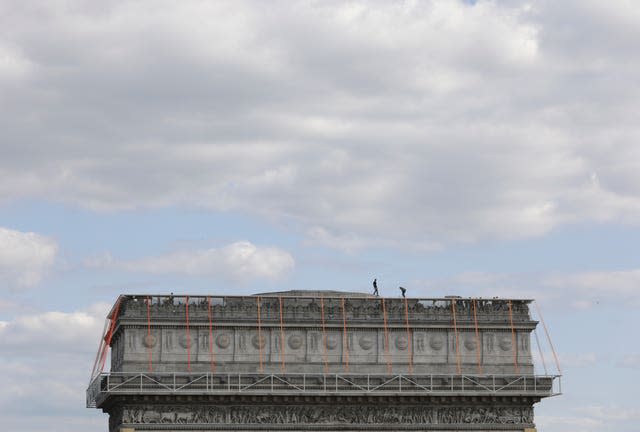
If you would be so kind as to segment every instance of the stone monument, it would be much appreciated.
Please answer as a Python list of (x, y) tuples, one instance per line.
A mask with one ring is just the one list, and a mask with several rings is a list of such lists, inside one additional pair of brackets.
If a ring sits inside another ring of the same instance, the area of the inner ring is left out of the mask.
[(529, 316), (529, 299), (385, 298), (358, 293), (327, 291), (289, 291), (246, 296), (121, 295), (109, 314), (110, 324), (103, 339), (102, 364), (110, 346), (112, 363), (108, 373), (95, 372), (87, 391), (87, 405), (109, 413), (109, 432), (258, 431), (477, 431), (535, 431), (533, 407), (541, 398), (558, 394), (559, 375), (534, 375), (529, 336), (538, 323)]

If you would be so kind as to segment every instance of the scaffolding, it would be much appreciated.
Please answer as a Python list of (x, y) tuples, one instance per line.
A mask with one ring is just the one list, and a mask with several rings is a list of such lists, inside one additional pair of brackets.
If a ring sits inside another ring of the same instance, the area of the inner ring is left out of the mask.
[[(384, 298), (366, 295), (356, 296), (289, 296), (274, 292), (274, 295), (244, 296), (212, 296), (132, 295), (120, 296), (109, 314), (87, 392), (87, 407), (98, 407), (109, 397), (127, 395), (266, 395), (355, 396), (378, 395), (411, 396), (505, 396), (542, 398), (559, 395), (562, 391), (560, 368), (555, 353), (558, 375), (548, 374), (542, 357), (545, 375), (537, 375), (532, 371), (521, 371), (513, 349), (513, 374), (484, 374), (480, 353), (476, 348), (477, 374), (462, 372), (459, 335), (462, 329), (474, 335), (476, 344), (480, 345), (479, 326), (500, 324), (511, 331), (511, 346), (516, 346), (516, 329), (533, 331), (537, 323), (529, 314), (529, 299), (429, 298)], [(146, 338), (155, 343), (151, 330), (153, 320), (184, 323), (185, 339), (191, 341), (191, 328), (207, 329), (210, 372), (191, 372), (191, 344), (185, 344), (187, 372), (154, 372), (152, 350), (148, 347), (148, 372), (136, 371), (102, 373), (112, 339), (123, 323), (146, 328)], [(413, 331), (427, 323), (443, 323), (453, 328), (457, 373), (413, 373), (413, 358), (407, 357), (407, 370), (399, 373), (393, 371), (389, 353), (389, 329), (404, 333), (410, 351)], [(383, 323), (384, 361), (387, 365), (387, 373), (358, 373), (349, 370), (349, 350), (340, 358), (343, 368), (342, 373), (329, 373), (327, 354), (327, 329), (340, 332), (345, 346), (348, 329), (368, 324), (373, 320)], [(257, 334), (256, 372), (218, 372), (213, 346), (213, 337), (220, 325), (255, 327)], [(286, 370), (284, 350), (284, 331), (291, 321), (302, 321), (322, 331), (322, 372), (290, 373)], [(267, 329), (277, 335), (283, 354), (279, 356), (280, 372), (265, 372), (264, 334)], [(551, 342), (545, 325), (545, 333)]]
[(461, 396), (518, 396), (547, 397), (560, 395), (562, 391), (561, 376), (557, 375), (439, 374), (390, 374), (310, 373), (260, 374), (252, 373), (162, 373), (113, 372), (97, 375), (87, 390), (87, 407), (96, 407), (109, 396), (126, 395), (242, 395), (294, 395), (298, 394), (315, 396), (346, 395)]

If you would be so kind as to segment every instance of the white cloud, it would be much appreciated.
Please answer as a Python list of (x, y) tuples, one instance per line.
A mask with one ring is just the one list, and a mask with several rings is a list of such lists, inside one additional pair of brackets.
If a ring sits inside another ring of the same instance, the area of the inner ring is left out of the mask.
[(271, 279), (278, 279), (283, 277), (294, 268), (295, 260), (291, 254), (279, 248), (257, 246), (247, 241), (239, 241), (222, 247), (197, 250), (180, 250), (156, 256), (130, 260), (118, 260), (107, 254), (101, 257), (95, 257), (85, 261), (86, 266), (96, 268), (112, 268), (129, 271), (144, 272), (156, 274), (176, 273), (194, 276), (225, 278), (241, 281), (264, 278)]
[(546, 431), (564, 431), (569, 430), (594, 431), (601, 431), (605, 423), (601, 420), (583, 416), (559, 416), (539, 415), (535, 420), (540, 429)]
[(592, 431), (596, 432), (604, 430), (619, 430), (629, 431), (634, 430), (640, 417), (640, 411), (635, 407), (624, 407), (617, 405), (588, 404), (588, 405), (565, 410), (565, 415), (538, 415), (535, 420), (540, 430), (551, 432), (560, 432), (570, 430)]
[(82, 311), (70, 312), (63, 312), (55, 311), (33, 314), (21, 314), (12, 320), (3, 322), (0, 328), (0, 343), (3, 353), (16, 352), (22, 351), (26, 353), (33, 352), (34, 349), (55, 350), (62, 352), (83, 353), (94, 350), (97, 346), (109, 305), (100, 302)]
[(622, 358), (617, 364), (617, 366), (624, 368), (636, 369), (640, 369), (640, 354), (629, 354)]
[[(592, 366), (597, 364), (601, 359), (599, 359), (597, 354), (593, 352), (587, 352), (585, 353), (568, 353), (560, 355), (560, 363), (563, 367), (574, 368), (582, 368)], [(545, 354), (545, 358), (552, 358), (549, 353)]]
[(38, 284), (54, 263), (58, 249), (57, 243), (53, 239), (31, 232), (22, 232), (0, 227), (0, 289), (9, 290), (34, 286)]
[(535, 299), (546, 307), (570, 307), (574, 309), (586, 309), (598, 306), (637, 307), (640, 303), (640, 269), (632, 269), (621, 271), (593, 271), (585, 272), (540, 274), (530, 273), (511, 273), (469, 272), (438, 280), (412, 281), (415, 286), (425, 286), (445, 292), (463, 295), (491, 297), (496, 296), (516, 298), (528, 298)]
[(108, 424), (108, 418), (106, 413), (93, 413), (88, 410), (85, 413), (75, 413), (71, 416), (53, 415), (30, 415), (28, 424), (25, 422), (24, 415), (12, 413), (8, 413), (3, 416), (3, 425), (9, 430), (19, 430), (22, 432), (40, 432), (44, 430), (51, 432), (84, 432), (88, 430), (92, 430), (97, 431), (105, 429), (105, 425)]
[(605, 405), (596, 404), (588, 406), (577, 408), (574, 410), (595, 418), (609, 422), (616, 421), (640, 420), (640, 409), (636, 407), (632, 408), (628, 408), (615, 405)]
[(17, 52), (16, 51), (15, 47), (10, 47), (2, 44), (0, 40), (0, 82), (7, 80), (23, 79), (27, 77), (30, 71), (30, 66), (31, 66), (21, 53)]
[(624, 271), (595, 271), (551, 276), (545, 279), (544, 284), (552, 288), (555, 288), (561, 291), (568, 291), (577, 294), (577, 297), (587, 303), (581, 304), (587, 307), (597, 302), (614, 299), (618, 302), (626, 303), (630, 306), (640, 306), (640, 269), (633, 269)]
[(640, 169), (637, 72), (639, 65), (635, 40), (640, 39), (640, 18), (630, 5), (579, 1), (553, 2), (507, 2), (440, 0), (429, 2), (302, 2), (271, 4), (247, 1), (205, 3), (194, 1), (169, 2), (151, 7), (144, 2), (122, 3), (48, 2), (37, 9), (22, 7), (20, 2), (4, 2), (0, 13), (8, 18), (0, 32), (10, 63), (29, 65), (29, 74), (12, 72), (0, 84), (8, 110), (0, 120), (2, 149), (0, 199), (43, 197), (100, 210), (176, 205), (245, 212), (280, 221), (292, 221), (320, 243), (348, 250), (377, 245), (426, 248), (487, 238), (517, 238), (540, 235), (565, 224), (588, 221), (637, 223), (640, 215)]
[[(84, 406), (85, 391), (109, 306), (103, 303), (97, 303), (84, 309), (70, 312), (52, 311), (19, 315), (13, 319), (3, 322), (0, 328), (0, 369), (4, 375), (3, 384), (0, 388), (0, 415), (7, 426), (20, 417), (29, 419), (24, 428), (34, 427), (38, 424), (37, 418), (48, 418), (52, 422), (50, 430), (59, 431), (83, 431), (82, 425), (93, 424), (98, 416), (94, 414), (93, 421)], [(106, 418), (101, 423), (106, 425)]]

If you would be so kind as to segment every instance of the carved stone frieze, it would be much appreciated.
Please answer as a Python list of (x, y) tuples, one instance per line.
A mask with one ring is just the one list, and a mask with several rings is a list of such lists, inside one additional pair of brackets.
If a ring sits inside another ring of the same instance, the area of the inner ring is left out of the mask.
[(518, 424), (528, 425), (533, 423), (533, 408), (524, 406), (510, 407), (435, 407), (413, 406), (348, 406), (326, 405), (300, 406), (236, 406), (173, 405), (169, 406), (128, 406), (120, 413), (123, 424), (296, 424), (397, 424), (427, 425), (440, 424)]
[[(320, 321), (321, 311), (324, 310), (324, 319), (328, 321), (343, 319), (343, 315), (349, 320), (359, 320), (382, 319), (384, 313), (390, 322), (398, 321), (403, 323), (407, 316), (413, 321), (450, 320), (452, 316), (452, 302), (455, 302), (455, 310), (459, 321), (472, 320), (474, 315), (480, 321), (489, 321), (509, 313), (509, 301), (500, 299), (451, 299), (427, 300), (409, 299), (406, 304), (402, 299), (385, 299), (385, 308), (383, 312), (379, 298), (349, 298), (344, 301), (344, 309), (341, 302), (336, 299), (324, 299), (324, 308), (319, 308), (318, 299), (306, 298), (282, 298), (282, 309), (277, 298), (263, 297), (260, 301), (260, 315), (263, 322), (279, 322), (281, 313), (284, 318)], [(216, 298), (217, 302), (212, 302), (210, 306), (207, 298), (190, 298), (189, 311), (192, 321), (207, 321), (212, 315), (214, 320), (227, 319), (257, 319), (258, 310), (257, 302), (246, 298)], [(148, 311), (145, 298), (132, 296), (125, 298), (121, 312), (123, 316), (137, 317), (149, 315), (155, 320), (186, 314), (185, 297), (153, 297)], [(519, 321), (530, 319), (527, 301), (513, 300), (510, 302), (513, 319)]]

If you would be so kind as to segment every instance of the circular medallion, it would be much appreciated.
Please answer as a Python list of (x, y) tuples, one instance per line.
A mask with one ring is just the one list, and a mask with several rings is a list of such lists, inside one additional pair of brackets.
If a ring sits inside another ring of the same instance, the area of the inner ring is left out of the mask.
[(144, 336), (143, 341), (143, 345), (148, 348), (151, 348), (155, 346), (157, 341), (156, 337), (152, 335), (148, 334)]
[(444, 345), (444, 341), (442, 336), (432, 336), (429, 343), (430, 347), (434, 350), (438, 351), (442, 349)]
[(326, 336), (326, 347), (329, 349), (335, 349), (338, 345), (339, 342), (339, 338), (337, 336), (333, 335), (330, 335)]
[(464, 345), (466, 349), (472, 351), (476, 350), (477, 346), (477, 344), (475, 340), (470, 338), (466, 338), (464, 342)]
[(374, 341), (372, 337), (368, 336), (361, 336), (358, 341), (361, 348), (365, 350), (369, 350), (373, 347), (374, 343)]
[(184, 334), (180, 336), (179, 341), (180, 346), (181, 346), (186, 349), (187, 348), (191, 347), (192, 343), (191, 338)]
[(395, 341), (395, 345), (398, 350), (406, 350), (408, 347), (408, 340), (406, 336), (398, 336)]
[(499, 344), (500, 348), (504, 351), (510, 351), (512, 348), (512, 342), (510, 338), (505, 336), (504, 336), (499, 339)]
[(288, 342), (288, 346), (292, 349), (299, 349), (303, 344), (303, 340), (302, 336), (298, 335), (293, 335), (289, 337)]
[(264, 348), (266, 344), (266, 340), (264, 336), (260, 334), (260, 336), (256, 334), (252, 337), (251, 341), (252, 345), (255, 349), (259, 349)]
[(231, 338), (227, 333), (219, 335), (216, 339), (216, 343), (220, 348), (225, 349), (229, 347), (231, 343)]

